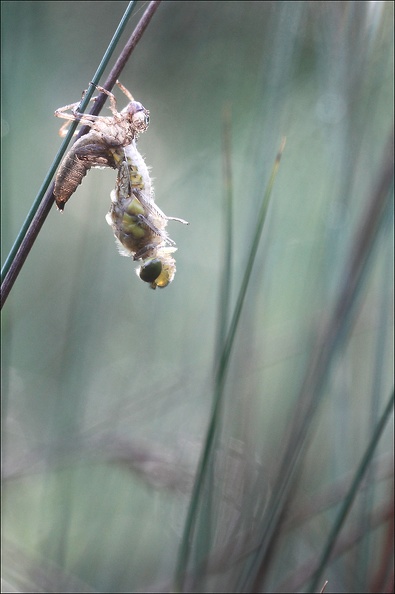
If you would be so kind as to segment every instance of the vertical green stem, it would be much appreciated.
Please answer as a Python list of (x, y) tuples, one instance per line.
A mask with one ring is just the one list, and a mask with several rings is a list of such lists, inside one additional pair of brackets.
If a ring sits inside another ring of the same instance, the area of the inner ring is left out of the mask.
[(200, 498), (208, 465), (214, 450), (215, 436), (218, 425), (223, 398), (225, 381), (232, 348), (238, 324), (242, 310), (253, 266), (268, 209), (271, 193), (280, 162), (285, 143), (284, 139), (278, 152), (264, 196), (244, 276), (226, 340), (222, 352), (215, 378), (215, 388), (213, 406), (209, 425), (207, 431), (204, 447), (196, 476), (180, 548), (175, 578), (175, 592), (182, 592), (187, 568), (191, 552), (194, 530), (198, 513)]

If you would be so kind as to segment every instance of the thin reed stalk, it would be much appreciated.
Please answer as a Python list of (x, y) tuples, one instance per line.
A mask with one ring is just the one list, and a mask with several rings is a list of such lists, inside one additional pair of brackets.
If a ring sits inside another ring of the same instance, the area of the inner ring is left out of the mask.
[[(285, 144), (285, 139), (283, 139), (272, 170), (263, 198), (244, 275), (241, 284), (237, 300), (214, 379), (214, 387), (213, 406), (195, 481), (181, 543), (175, 577), (175, 592), (183, 591), (185, 577), (191, 553), (198, 512), (201, 501), (201, 496), (206, 479), (206, 475), (212, 465), (212, 457), (214, 453), (216, 440), (219, 431), (225, 382), (231, 353), (251, 276), (252, 271), (267, 214), (274, 182), (277, 174)], [(201, 569), (195, 567), (194, 572)]]
[[(5, 262), (1, 272), (1, 303), (0, 308), (2, 308), (44, 223), (47, 216), (54, 202), (53, 183), (48, 187), (57, 169), (77, 126), (79, 122), (72, 122), (65, 138), (49, 170)], [(152, 0), (124, 47), (103, 86), (108, 90), (112, 89), (135, 47), (142, 36), (160, 3), (160, 0)], [(83, 113), (91, 98), (95, 89), (115, 49), (131, 15), (135, 7), (136, 0), (132, 0), (129, 4), (103, 57), (88, 89), (77, 110)], [(95, 115), (99, 115), (107, 96), (102, 92), (89, 113)], [(76, 140), (89, 131), (89, 127), (85, 126), (80, 130)]]

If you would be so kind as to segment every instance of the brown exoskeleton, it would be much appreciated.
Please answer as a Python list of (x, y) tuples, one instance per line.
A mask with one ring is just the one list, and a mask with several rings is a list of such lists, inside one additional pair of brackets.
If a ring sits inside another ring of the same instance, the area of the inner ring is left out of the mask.
[[(98, 90), (109, 96), (110, 100), (110, 108), (113, 115), (108, 117), (83, 114), (77, 111), (78, 103), (71, 104), (55, 110), (55, 116), (69, 120), (78, 122), (91, 128), (90, 132), (85, 135), (75, 142), (63, 160), (58, 170), (55, 182), (54, 193), (58, 209), (62, 211), (67, 201), (74, 192), (90, 168), (95, 167), (106, 167), (117, 168), (119, 164), (119, 149), (128, 145), (137, 138), (138, 134), (146, 130), (149, 124), (149, 111), (144, 108), (142, 104), (134, 100), (130, 92), (117, 81), (118, 86), (131, 101), (121, 112), (117, 112), (115, 96), (104, 88), (97, 86)], [(64, 135), (64, 125), (59, 132)], [(66, 113), (69, 109), (72, 113)]]

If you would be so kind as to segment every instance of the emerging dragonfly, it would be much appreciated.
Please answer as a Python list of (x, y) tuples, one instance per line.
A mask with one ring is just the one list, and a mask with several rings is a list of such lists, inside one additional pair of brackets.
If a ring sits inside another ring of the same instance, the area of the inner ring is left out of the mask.
[(148, 169), (143, 158), (137, 150), (135, 139), (116, 156), (118, 161), (123, 152), (123, 159), (119, 166), (116, 187), (111, 194), (112, 203), (109, 212), (106, 217), (108, 224), (112, 227), (120, 253), (126, 256), (132, 256), (135, 261), (141, 260), (142, 264), (136, 271), (137, 275), (154, 289), (166, 287), (173, 280), (176, 270), (175, 261), (172, 255), (177, 249), (165, 229), (169, 220), (175, 220), (188, 225), (184, 220), (172, 217), (167, 217), (154, 202), (154, 194)]
[[(134, 100), (132, 95), (122, 84), (117, 81), (119, 87), (129, 99), (130, 103), (120, 112), (117, 111), (115, 96), (104, 88), (97, 86), (98, 90), (108, 95), (110, 99), (110, 108), (113, 115), (108, 117), (83, 114), (77, 111), (78, 103), (71, 104), (55, 110), (55, 116), (71, 121), (76, 121), (91, 128), (90, 132), (85, 135), (75, 142), (60, 165), (55, 181), (54, 193), (58, 209), (62, 211), (66, 203), (91, 167), (108, 167), (117, 168), (120, 162), (116, 160), (117, 150), (128, 145), (137, 138), (138, 133), (145, 131), (149, 124), (149, 111), (144, 108), (141, 103)], [(60, 130), (61, 135), (65, 134), (66, 123)], [(72, 113), (67, 113), (70, 109)]]

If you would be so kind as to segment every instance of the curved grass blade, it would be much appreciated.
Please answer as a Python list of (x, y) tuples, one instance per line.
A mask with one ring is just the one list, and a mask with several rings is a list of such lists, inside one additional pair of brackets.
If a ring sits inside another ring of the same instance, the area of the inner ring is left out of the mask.
[[(274, 182), (277, 174), (281, 158), (285, 145), (285, 139), (283, 139), (280, 149), (276, 157), (262, 203), (258, 218), (257, 224), (244, 275), (226, 339), (224, 343), (214, 380), (214, 397), (210, 420), (199, 465), (196, 476), (181, 543), (176, 570), (174, 591), (179, 592), (183, 591), (185, 576), (188, 566), (192, 548), (192, 544), (203, 491), (207, 476), (210, 471), (213, 453), (215, 452), (215, 445), (220, 426), (220, 416), (226, 376), (231, 353), (254, 263), (267, 214)], [(198, 572), (200, 568), (195, 566), (194, 573)]]
[(273, 489), (274, 497), (266, 513), (266, 522), (263, 526), (260, 545), (246, 566), (236, 591), (256, 591), (262, 589), (266, 566), (278, 534), (284, 510), (291, 495), (298, 466), (311, 433), (310, 428), (321, 399), (332, 362), (335, 356), (343, 347), (348, 337), (355, 317), (374, 248), (384, 226), (391, 202), (391, 191), (393, 184), (393, 133), (391, 133), (383, 157), (382, 166), (377, 182), (374, 186), (350, 251), (339, 292), (339, 296), (334, 305), (332, 313), (317, 340), (295, 407), (292, 426), (282, 454), (276, 481)]
[(355, 474), (355, 477), (352, 483), (330, 533), (318, 567), (309, 587), (308, 592), (315, 592), (320, 582), (324, 570), (329, 560), (337, 540), (339, 534), (353, 503), (356, 496), (362, 480), (367, 470), (377, 446), (383, 431), (389, 419), (394, 406), (394, 390), (393, 390), (381, 417), (378, 423), (359, 466)]
[[(216, 346), (214, 358), (214, 374), (224, 346), (229, 319), (229, 313), (231, 300), (233, 236), (233, 193), (232, 170), (231, 129), (231, 106), (225, 104), (222, 115), (222, 149), (223, 171), (224, 205), (225, 214), (224, 223), (224, 242), (222, 262), (222, 272), (219, 290)], [(204, 576), (207, 572), (208, 557), (207, 553), (210, 549), (210, 543), (212, 538), (214, 493), (214, 465), (210, 464), (205, 478), (204, 513), (200, 515), (195, 540), (195, 553), (192, 566), (199, 567), (199, 576)], [(200, 589), (199, 582), (193, 586), (196, 591)]]
[(231, 121), (231, 105), (225, 105), (223, 111), (223, 131), (222, 133), (223, 175), (225, 217), (225, 229), (224, 252), (222, 270), (223, 272), (221, 282), (218, 309), (218, 321), (216, 354), (215, 361), (218, 361), (224, 346), (229, 318), (230, 299), (231, 295), (232, 275), (233, 243), (233, 189), (232, 172)]

